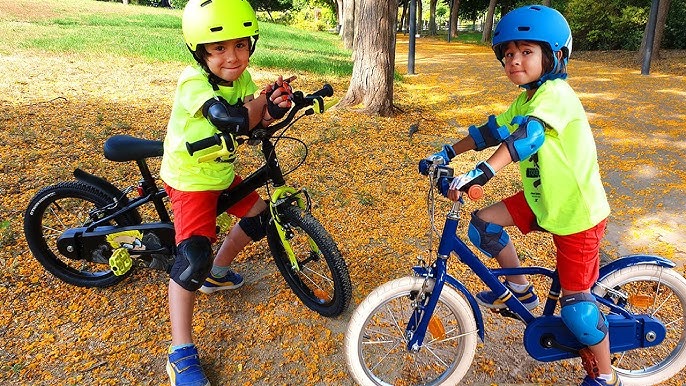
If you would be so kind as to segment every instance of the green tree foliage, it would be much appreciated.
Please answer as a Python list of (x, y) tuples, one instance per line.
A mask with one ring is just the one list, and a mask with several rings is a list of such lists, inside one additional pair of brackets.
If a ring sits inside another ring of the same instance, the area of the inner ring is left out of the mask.
[(570, 0), (564, 13), (573, 32), (575, 48), (585, 50), (602, 50), (623, 49), (636, 50), (640, 45), (643, 32), (648, 19), (650, 0), (607, 0), (600, 2), (593, 0)]
[[(569, 22), (573, 33), (575, 49), (588, 50), (612, 50), (616, 49), (637, 50), (640, 46), (649, 15), (651, 0), (606, 0), (602, 2), (595, 0), (569, 0), (566, 8), (563, 12)], [(671, 4), (662, 44), (663, 48), (686, 48), (686, 0), (673, 0)]]
[(663, 39), (662, 47), (670, 49), (682, 49), (686, 48), (686, 0), (672, 0), (665, 29), (665, 33)]

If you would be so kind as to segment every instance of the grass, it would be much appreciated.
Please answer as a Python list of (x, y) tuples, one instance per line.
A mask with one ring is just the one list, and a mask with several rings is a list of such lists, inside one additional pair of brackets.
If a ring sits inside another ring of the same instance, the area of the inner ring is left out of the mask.
[[(192, 60), (184, 43), (181, 30), (181, 10), (161, 10), (145, 7), (135, 7), (145, 12), (119, 15), (120, 4), (111, 4), (112, 11), (108, 12), (109, 7), (99, 4), (98, 13), (59, 12), (65, 16), (35, 20), (22, 20), (0, 19), (0, 33), (13, 38), (7, 40), (20, 49), (80, 53), (141, 57), (153, 61), (169, 62), (173, 61), (188, 62)], [(323, 32), (300, 31), (291, 27), (260, 21), (260, 39), (250, 65), (257, 67), (279, 69), (306, 69), (310, 72), (323, 75), (350, 76), (352, 72), (351, 52), (342, 48), (341, 40), (337, 35)], [(88, 5), (86, 0), (74, 0)], [(11, 50), (10, 46), (2, 50)]]

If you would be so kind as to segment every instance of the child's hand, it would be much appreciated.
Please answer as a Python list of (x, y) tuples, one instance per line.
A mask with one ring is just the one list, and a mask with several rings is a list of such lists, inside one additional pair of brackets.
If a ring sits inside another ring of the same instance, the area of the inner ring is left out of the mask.
[(456, 201), (459, 197), (459, 191), (467, 192), (471, 186), (476, 185), (484, 186), (495, 174), (495, 172), (491, 166), (487, 162), (483, 161), (478, 163), (474, 169), (464, 174), (454, 177), (449, 186), (447, 192), (442, 191), (442, 193), (452, 201)]
[(281, 76), (279, 76), (275, 83), (266, 85), (261, 93), (266, 95), (267, 105), (266, 113), (268, 113), (269, 117), (264, 116), (264, 120), (269, 121), (273, 119), (280, 119), (287, 113), (291, 106), (292, 90), (289, 83), (297, 78), (295, 76), (285, 79)]

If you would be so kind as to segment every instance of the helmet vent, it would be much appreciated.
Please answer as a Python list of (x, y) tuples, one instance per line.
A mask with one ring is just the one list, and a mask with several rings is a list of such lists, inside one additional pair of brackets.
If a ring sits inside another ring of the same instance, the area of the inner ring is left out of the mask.
[(206, 6), (212, 3), (212, 0), (209, 0), (205, 1), (199, 5), (202, 7)]
[(218, 32), (223, 30), (223, 27), (221, 26), (216, 27), (210, 28), (210, 31), (213, 32)]
[(530, 30), (530, 27), (526, 26), (520, 26), (516, 29), (518, 29), (518, 31), (525, 31), (525, 32)]
[(254, 24), (250, 21), (245, 22), (243, 23), (244, 27), (250, 27)]

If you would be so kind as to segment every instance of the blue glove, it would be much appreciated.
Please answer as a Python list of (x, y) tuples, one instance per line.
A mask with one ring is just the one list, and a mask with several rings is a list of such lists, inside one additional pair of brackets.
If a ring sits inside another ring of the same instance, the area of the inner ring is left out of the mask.
[(453, 178), (452, 178), (451, 182), (449, 178), (442, 178), (439, 182), (439, 187), (441, 194), (447, 197), (448, 195), (448, 190), (459, 190), (465, 192), (467, 192), (471, 186), (476, 185), (484, 186), (496, 173), (487, 162), (483, 161), (478, 163), (474, 169), (466, 173)]
[(419, 162), (419, 173), (423, 175), (428, 175), (428, 170), (430, 165), (432, 165), (435, 160), (441, 160), (440, 164), (448, 164), (452, 158), (456, 157), (456, 153), (451, 145), (445, 144), (447, 145), (443, 145), (442, 150), (424, 159)]

